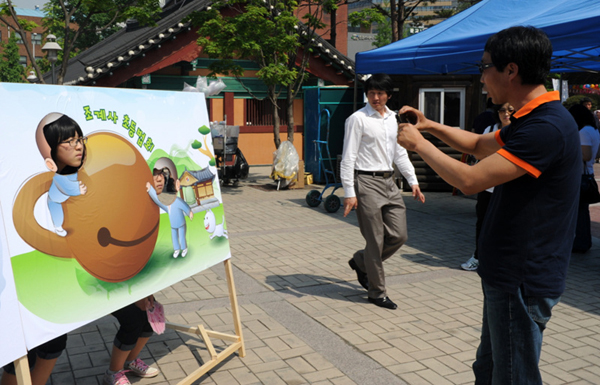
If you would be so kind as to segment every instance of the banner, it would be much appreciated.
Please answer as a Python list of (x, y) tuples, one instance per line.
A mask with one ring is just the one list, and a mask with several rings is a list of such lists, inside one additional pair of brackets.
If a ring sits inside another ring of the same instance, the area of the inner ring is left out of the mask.
[[(195, 93), (0, 83), (2, 106), (0, 111), (3, 139), (0, 143), (0, 203), (4, 230), (1, 234), (3, 291), (0, 312), (0, 320), (21, 320), (26, 347), (30, 349), (204, 270), (231, 257), (204, 93)], [(22, 356), (22, 352), (4, 343), (15, 337), (14, 330), (1, 328), (2, 354), (14, 351), (12, 359)], [(16, 294), (19, 311), (3, 296)]]

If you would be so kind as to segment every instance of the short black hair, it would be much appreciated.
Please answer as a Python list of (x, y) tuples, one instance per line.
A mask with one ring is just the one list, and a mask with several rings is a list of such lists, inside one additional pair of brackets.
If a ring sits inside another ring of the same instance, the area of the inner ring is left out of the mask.
[(583, 105), (585, 103), (592, 103), (592, 99), (588, 97), (584, 97), (580, 100), (579, 104)]
[(514, 63), (518, 66), (520, 78), (523, 85), (529, 84), (534, 85), (544, 84), (551, 68), (552, 49), (552, 45), (546, 33), (540, 29), (529, 26), (518, 26), (505, 29), (490, 37), (487, 41), (484, 50), (490, 54), (492, 62), (497, 71), (502, 72), (509, 63)]
[[(47, 143), (50, 147), (52, 160), (57, 164), (56, 154), (58, 146), (67, 139), (75, 137), (76, 132), (81, 139), (83, 137), (83, 133), (80, 127), (75, 120), (64, 114), (62, 117), (44, 126), (43, 133)], [(86, 158), (86, 151), (87, 151), (85, 143), (83, 145), (83, 155), (81, 164), (77, 167), (67, 166), (58, 173), (65, 175), (75, 173), (83, 164)]]
[(505, 104), (493, 104), (492, 108), (494, 121), (498, 124), (501, 124), (502, 122), (499, 116), (499, 112), (500, 108)]
[(597, 129), (593, 113), (589, 109), (584, 106), (580, 104), (575, 104), (568, 110), (571, 114), (576, 122), (579, 130), (586, 126), (590, 126)]
[(389, 98), (392, 94), (393, 90), (393, 82), (390, 76), (386, 74), (382, 73), (377, 73), (379, 74), (374, 74), (366, 81), (365, 86), (365, 96), (369, 90), (381, 90), (386, 92)]

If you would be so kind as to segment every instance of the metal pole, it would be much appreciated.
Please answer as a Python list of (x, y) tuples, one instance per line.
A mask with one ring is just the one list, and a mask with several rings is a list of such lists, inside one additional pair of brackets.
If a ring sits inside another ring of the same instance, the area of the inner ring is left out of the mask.
[[(36, 36), (36, 34), (34, 33), (32, 33), (32, 52), (33, 50), (32, 58), (32, 62), (35, 61), (35, 43), (34, 36)], [(33, 66), (33, 63), (32, 64)]]

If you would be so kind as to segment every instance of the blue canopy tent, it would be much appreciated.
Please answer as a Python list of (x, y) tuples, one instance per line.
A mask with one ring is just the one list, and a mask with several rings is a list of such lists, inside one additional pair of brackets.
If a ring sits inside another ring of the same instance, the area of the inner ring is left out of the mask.
[(478, 74), (476, 63), (480, 62), (485, 44), (489, 37), (500, 30), (517, 25), (528, 25), (543, 29), (551, 39), (554, 48), (552, 72), (600, 71), (600, 2), (587, 0), (485, 0), (437, 25), (415, 35), (374, 50), (356, 53), (356, 74), (378, 73), (423, 75), (444, 74)]

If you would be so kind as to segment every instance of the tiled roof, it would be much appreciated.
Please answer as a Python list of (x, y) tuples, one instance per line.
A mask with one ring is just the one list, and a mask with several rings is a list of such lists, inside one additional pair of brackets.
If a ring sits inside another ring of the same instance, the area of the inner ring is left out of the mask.
[[(149, 50), (160, 49), (162, 43), (170, 39), (175, 39), (178, 34), (191, 30), (190, 22), (184, 22), (186, 16), (195, 11), (202, 11), (212, 4), (212, 0), (184, 0), (176, 2), (177, 6), (172, 6), (164, 12), (162, 18), (152, 27), (124, 28), (69, 60), (67, 73), (62, 83), (68, 85), (89, 85), (101, 77), (110, 75), (121, 66), (126, 66), (133, 60), (143, 55)], [(322, 38), (318, 36), (313, 39), (315, 43), (313, 51), (319, 54), (322, 59), (326, 60), (335, 66), (336, 70), (353, 80), (355, 75), (354, 68), (354, 61), (343, 55), (334, 47)], [(304, 28), (300, 22), (298, 28)], [(50, 73), (44, 77), (50, 79)]]
[(194, 171), (192, 170), (187, 170), (192, 176), (198, 180), (199, 183), (213, 180), (215, 176), (208, 167), (203, 169)]
[(35, 17), (42, 18), (46, 17), (46, 13), (43, 11), (39, 9), (32, 9), (20, 8), (14, 7), (15, 11), (17, 15), (18, 16), (31, 17)]

